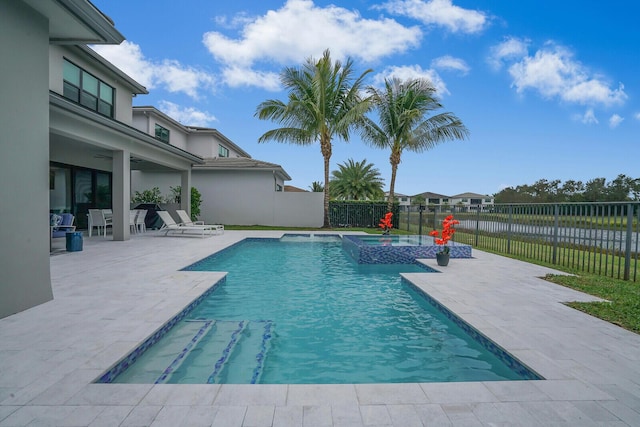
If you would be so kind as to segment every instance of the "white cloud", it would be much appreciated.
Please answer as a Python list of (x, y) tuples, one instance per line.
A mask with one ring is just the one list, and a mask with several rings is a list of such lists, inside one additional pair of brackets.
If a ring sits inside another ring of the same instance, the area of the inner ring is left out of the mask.
[(471, 70), (464, 60), (447, 55), (435, 59), (430, 63), (433, 68), (444, 70), (455, 70), (460, 71), (464, 76)]
[(388, 79), (395, 77), (402, 80), (421, 78), (428, 79), (436, 89), (437, 95), (442, 96), (449, 93), (444, 82), (436, 71), (432, 69), (422, 69), (418, 64), (413, 66), (393, 66), (385, 68), (381, 73), (376, 74), (373, 78), (373, 84), (376, 86), (383, 86), (385, 78)]
[(584, 114), (585, 115), (577, 115), (576, 118), (578, 120), (585, 124), (598, 124), (599, 122), (595, 115), (594, 111), (591, 107), (590, 109), (586, 110)]
[(251, 85), (271, 89), (273, 85), (273, 78), (270, 72), (253, 70), (258, 64), (271, 66), (278, 65), (302, 64), (309, 57), (319, 58), (324, 50), (330, 48), (333, 60), (342, 60), (347, 57), (358, 58), (365, 62), (373, 62), (392, 54), (401, 53), (418, 46), (422, 33), (418, 27), (406, 27), (391, 19), (364, 19), (357, 11), (345, 9), (337, 6), (318, 7), (310, 0), (289, 0), (279, 9), (269, 11), (264, 15), (248, 21), (244, 15), (238, 22), (244, 23), (240, 32), (240, 37), (235, 39), (215, 31), (204, 33), (203, 42), (215, 59), (223, 64), (225, 81), (229, 85)]
[(637, 113), (636, 112), (634, 116), (636, 120), (640, 120), (640, 112)]
[(620, 116), (617, 114), (613, 114), (609, 119), (609, 127), (613, 129), (617, 127), (621, 124), (624, 119), (624, 118)]
[(182, 92), (195, 99), (199, 98), (201, 90), (212, 88), (215, 81), (214, 77), (210, 74), (192, 67), (183, 65), (174, 60), (154, 61), (146, 58), (137, 44), (125, 40), (119, 45), (96, 45), (92, 48), (135, 80), (145, 86), (148, 90), (160, 87), (170, 92)]
[(206, 112), (200, 111), (192, 107), (182, 107), (174, 103), (167, 101), (160, 101), (159, 104), (158, 109), (183, 125), (187, 126), (210, 127), (213, 122), (217, 121), (216, 117)]
[(573, 55), (567, 48), (548, 42), (545, 47), (535, 52), (533, 56), (527, 55), (518, 59), (517, 55), (522, 52), (516, 43), (509, 50), (504, 43), (495, 47), (493, 58), (503, 60), (510, 59), (513, 63), (509, 66), (508, 71), (513, 80), (512, 85), (520, 93), (530, 90), (534, 90), (544, 97), (550, 99), (556, 98), (565, 102), (583, 105), (596, 105), (609, 106), (623, 104), (627, 98), (622, 83), (616, 88), (610, 87), (609, 83), (601, 76), (592, 73), (578, 61), (574, 59)]
[(493, 68), (498, 69), (502, 66), (504, 61), (511, 60), (518, 60), (528, 55), (528, 45), (531, 43), (527, 40), (510, 37), (503, 42), (491, 48), (491, 54), (488, 60), (489, 63)]
[(451, 0), (392, 0), (374, 8), (385, 10), (392, 14), (410, 17), (428, 25), (442, 26), (453, 32), (476, 33), (481, 31), (488, 25), (488, 20), (485, 13), (474, 10), (466, 9), (453, 5)]

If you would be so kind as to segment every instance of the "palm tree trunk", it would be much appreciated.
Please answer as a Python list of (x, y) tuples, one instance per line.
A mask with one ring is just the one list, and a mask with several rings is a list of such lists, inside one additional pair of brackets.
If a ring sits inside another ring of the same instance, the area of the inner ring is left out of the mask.
[(392, 162), (391, 165), (392, 169), (391, 173), (391, 177), (389, 191), (388, 201), (387, 206), (387, 210), (388, 212), (392, 212), (393, 205), (395, 197), (394, 192), (396, 176), (396, 173), (398, 164)]
[(321, 150), (324, 160), (324, 174), (325, 184), (324, 189), (323, 220), (323, 224), (322, 228), (331, 228), (329, 217), (329, 189), (330, 185), (329, 178), (330, 160), (332, 152), (330, 139), (325, 135), (321, 135)]

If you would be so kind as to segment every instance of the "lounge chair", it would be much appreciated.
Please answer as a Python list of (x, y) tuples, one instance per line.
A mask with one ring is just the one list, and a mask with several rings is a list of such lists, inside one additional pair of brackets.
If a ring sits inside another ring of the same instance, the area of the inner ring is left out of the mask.
[(204, 221), (192, 221), (188, 214), (185, 210), (176, 210), (181, 222), (179, 225), (191, 226), (196, 225), (206, 225), (213, 228), (217, 233), (222, 234), (224, 233), (224, 226), (219, 224), (205, 224)]
[(158, 215), (164, 223), (164, 224), (160, 230), (165, 230), (165, 237), (170, 232), (180, 232), (182, 235), (186, 232), (196, 232), (200, 233), (202, 238), (206, 235), (212, 235), (212, 232), (216, 230), (212, 226), (204, 225), (192, 225), (190, 226), (177, 224), (175, 221), (167, 211), (157, 211)]

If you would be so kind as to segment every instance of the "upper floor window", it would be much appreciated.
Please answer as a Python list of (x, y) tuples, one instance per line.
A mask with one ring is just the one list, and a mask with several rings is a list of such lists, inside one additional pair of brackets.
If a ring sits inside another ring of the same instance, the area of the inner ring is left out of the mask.
[(163, 127), (156, 123), (155, 126), (155, 138), (159, 140), (164, 142), (169, 143), (169, 139), (170, 131), (166, 128)]
[(488, 198), (489, 199), (485, 199), (485, 203), (492, 203), (492, 199)]
[(218, 152), (219, 157), (229, 157), (229, 150), (225, 147), (221, 145), (219, 145), (219, 154)]
[(63, 71), (63, 96), (105, 116), (114, 118), (114, 88), (72, 63), (65, 59)]

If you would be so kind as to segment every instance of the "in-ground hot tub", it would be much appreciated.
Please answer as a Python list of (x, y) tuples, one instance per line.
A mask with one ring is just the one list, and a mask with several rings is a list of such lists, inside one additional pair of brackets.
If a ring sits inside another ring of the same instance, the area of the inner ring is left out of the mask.
[[(357, 262), (361, 264), (407, 264), (414, 263), (416, 259), (436, 258), (436, 253), (442, 250), (442, 246), (435, 244), (434, 238), (430, 236), (408, 235), (343, 235), (343, 248)], [(451, 241), (447, 245), (450, 249), (450, 258), (471, 258), (471, 246)]]

